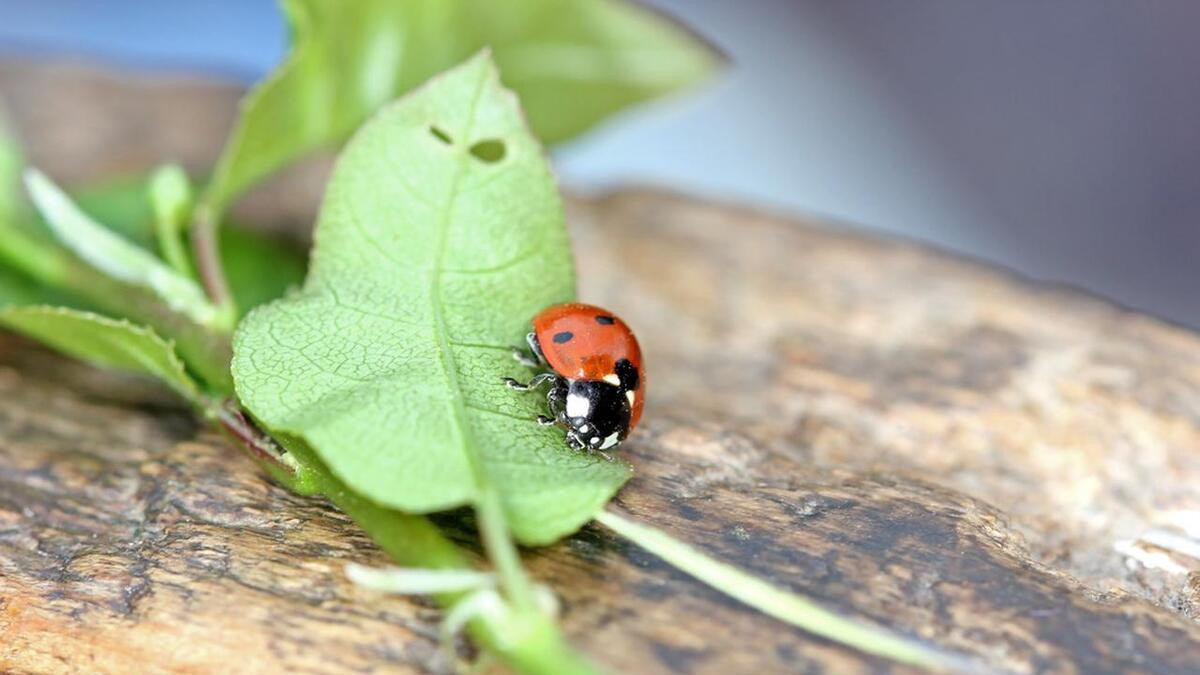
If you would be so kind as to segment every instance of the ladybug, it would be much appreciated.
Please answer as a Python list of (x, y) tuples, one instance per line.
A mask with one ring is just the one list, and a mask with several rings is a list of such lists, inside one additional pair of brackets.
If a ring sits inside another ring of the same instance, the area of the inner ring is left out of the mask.
[(532, 319), (533, 330), (526, 337), (532, 355), (521, 349), (514, 350), (514, 356), (523, 365), (544, 370), (525, 384), (505, 377), (506, 386), (519, 391), (533, 391), (548, 383), (547, 401), (551, 416), (538, 416), (539, 424), (564, 428), (569, 447), (596, 452), (611, 460), (605, 451), (614, 448), (625, 439), (640, 419), (644, 403), (645, 381), (639, 344), (627, 324), (606, 309), (581, 303), (566, 303), (547, 307)]

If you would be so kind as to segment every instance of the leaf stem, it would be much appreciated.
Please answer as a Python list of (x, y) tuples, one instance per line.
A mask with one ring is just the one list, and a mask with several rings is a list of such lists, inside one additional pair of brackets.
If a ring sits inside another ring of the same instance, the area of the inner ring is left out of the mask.
[(285, 452), (272, 438), (256, 426), (242, 410), (231, 399), (222, 401), (213, 401), (204, 408), (203, 412), (212, 419), (227, 433), (240, 443), (251, 457), (261, 463), (266, 464), (292, 477), (296, 475), (296, 467), (289, 464), (284, 460)]
[(949, 655), (883, 628), (840, 615), (805, 598), (787, 591), (732, 566), (714, 559), (661, 531), (632, 521), (612, 511), (602, 511), (595, 517), (597, 521), (684, 572), (715, 589), (768, 615), (809, 632), (866, 653), (904, 663), (935, 670), (970, 670), (969, 665), (960, 657)]
[(508, 600), (516, 611), (537, 611), (533, 588), (521, 563), (518, 551), (511, 537), (498, 493), (490, 486), (483, 486), (475, 508), (481, 538), (489, 559), (495, 567), (500, 580), (500, 586)]
[(217, 307), (220, 323), (231, 332), (236, 322), (236, 309), (232, 295), (229, 289), (219, 251), (219, 238), (217, 217), (207, 204), (202, 204), (196, 210), (196, 219), (191, 231), (193, 251), (200, 280), (211, 302)]

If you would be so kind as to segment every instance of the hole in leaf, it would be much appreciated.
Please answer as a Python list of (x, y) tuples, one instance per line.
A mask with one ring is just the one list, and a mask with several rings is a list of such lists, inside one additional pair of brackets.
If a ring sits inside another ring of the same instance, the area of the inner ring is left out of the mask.
[(487, 139), (478, 142), (470, 147), (469, 152), (478, 159), (486, 163), (496, 163), (503, 159), (506, 153), (506, 147), (503, 141), (496, 139)]
[(429, 130), (430, 134), (445, 144), (449, 145), (453, 143), (451, 137), (443, 130), (436, 126), (430, 126)]

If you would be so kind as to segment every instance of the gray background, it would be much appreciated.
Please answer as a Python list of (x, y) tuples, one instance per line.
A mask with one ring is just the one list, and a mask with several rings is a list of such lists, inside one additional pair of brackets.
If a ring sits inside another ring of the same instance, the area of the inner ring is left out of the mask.
[[(722, 79), (700, 92), (638, 110), (557, 152), (559, 172), (572, 188), (589, 190), (622, 183), (648, 181), (708, 195), (756, 203), (776, 210), (824, 214), (846, 223), (912, 237), (998, 262), (1038, 278), (1075, 284), (1164, 317), (1200, 327), (1200, 39), (1200, 2), (1096, 0), (913, 0), (906, 2), (854, 0), (655, 0), (727, 50), (735, 64)], [(285, 28), (272, 0), (229, 0), (167, 3), (132, 0), (0, 0), (0, 55), (65, 55), (141, 69), (190, 69), (250, 81), (265, 73), (285, 51)]]

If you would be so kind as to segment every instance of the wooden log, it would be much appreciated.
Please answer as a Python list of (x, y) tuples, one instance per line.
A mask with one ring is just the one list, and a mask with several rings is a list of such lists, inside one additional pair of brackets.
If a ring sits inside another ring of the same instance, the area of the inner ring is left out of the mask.
[[(1005, 672), (1186, 672), (1200, 667), (1200, 626), (1196, 624), (1200, 523), (1200, 340), (1196, 335), (1074, 291), (1033, 284), (992, 268), (907, 243), (652, 190), (634, 189), (568, 203), (584, 298), (616, 308), (639, 330), (647, 355), (651, 390), (646, 421), (626, 447), (638, 474), (611, 507), (845, 613), (879, 622)], [(345, 562), (382, 563), (385, 558), (349, 520), (321, 501), (286, 494), (154, 385), (90, 370), (11, 337), (0, 337), (0, 670), (23, 672), (448, 672), (451, 663), (436, 645), (437, 608), (418, 600), (381, 596), (352, 587), (341, 572)], [(904, 671), (766, 618), (703, 586), (594, 524), (556, 546), (525, 552), (532, 573), (560, 592), (564, 627), (575, 644), (612, 672), (675, 673)], [(38, 166), (74, 182), (175, 158), (199, 169), (211, 163), (234, 109), (238, 88), (205, 82), (136, 78), (59, 65), (0, 65), (0, 88)], [(284, 229), (309, 223), (324, 168), (316, 164), (273, 183), (246, 207), (256, 221)], [(470, 523), (454, 513), (439, 520), (468, 544)]]

